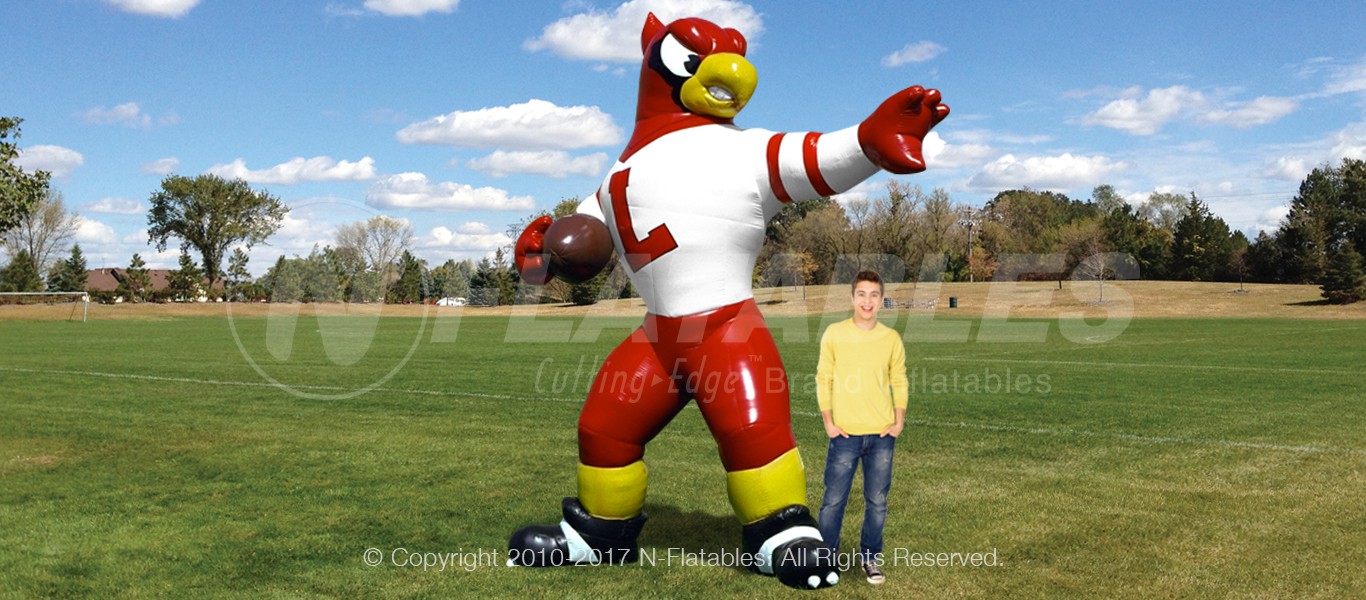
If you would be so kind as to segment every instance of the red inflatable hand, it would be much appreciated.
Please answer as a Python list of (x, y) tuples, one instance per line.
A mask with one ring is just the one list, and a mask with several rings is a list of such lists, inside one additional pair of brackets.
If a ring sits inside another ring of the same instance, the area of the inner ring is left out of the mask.
[(935, 125), (948, 116), (950, 109), (948, 105), (942, 104), (940, 91), (933, 89), (927, 90), (918, 85), (898, 92), (886, 100), (859, 126), (858, 137), (861, 147), (870, 160), (885, 170), (898, 174), (907, 174), (920, 172), (926, 169), (922, 148), (923, 139)]
[(519, 237), (514, 249), (514, 263), (524, 281), (532, 285), (544, 285), (550, 281), (552, 277), (549, 267), (549, 259), (544, 249), (544, 237), (552, 222), (552, 218), (548, 216), (543, 216), (531, 222)]

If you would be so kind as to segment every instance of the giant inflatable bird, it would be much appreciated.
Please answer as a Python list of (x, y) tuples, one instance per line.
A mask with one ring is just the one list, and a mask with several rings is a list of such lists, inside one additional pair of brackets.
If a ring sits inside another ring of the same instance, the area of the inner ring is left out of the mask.
[[(690, 400), (695, 400), (718, 446), (731, 505), (741, 525), (744, 564), (796, 588), (823, 588), (839, 582), (835, 561), (806, 506), (805, 474), (791, 428), (788, 381), (779, 353), (752, 296), (751, 275), (765, 236), (766, 223), (788, 202), (843, 193), (883, 169), (900, 175), (925, 170), (921, 141), (949, 112), (936, 90), (913, 86), (888, 97), (863, 123), (832, 133), (783, 133), (735, 127), (732, 121), (754, 94), (758, 74), (745, 57), (747, 42), (741, 33), (695, 17), (664, 24), (651, 13), (640, 34), (643, 53), (634, 133), (600, 188), (579, 206), (577, 217), (605, 231), (648, 310), (643, 324), (606, 358), (588, 394), (578, 422), (578, 496), (563, 499), (560, 524), (524, 526), (510, 538), (510, 563), (529, 566), (636, 562), (647, 483), (644, 448)], [(530, 224), (516, 243), (515, 262), (524, 280), (539, 285), (572, 268), (581, 276), (584, 264), (565, 264), (565, 240), (546, 240), (552, 220), (546, 216)]]

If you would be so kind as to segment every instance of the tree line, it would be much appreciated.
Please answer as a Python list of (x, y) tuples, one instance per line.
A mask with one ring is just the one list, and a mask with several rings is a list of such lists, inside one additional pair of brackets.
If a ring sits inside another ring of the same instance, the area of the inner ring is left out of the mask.
[[(873, 268), (903, 280), (988, 281), (1002, 276), (1063, 279), (1113, 276), (1114, 266), (1094, 260), (1108, 253), (1127, 258), (1131, 272), (1142, 278), (1193, 281), (1247, 281), (1320, 285), (1328, 302), (1353, 302), (1366, 298), (1366, 161), (1345, 158), (1339, 166), (1323, 165), (1305, 177), (1281, 226), (1250, 241), (1215, 214), (1196, 194), (1153, 193), (1136, 205), (1124, 201), (1109, 184), (1095, 187), (1088, 199), (1074, 199), (1059, 193), (1027, 189), (1003, 190), (979, 209), (954, 201), (944, 189), (929, 191), (892, 179), (882, 197), (839, 203), (826, 198), (787, 203), (766, 227), (766, 242), (754, 268), (754, 285), (764, 287), (846, 282), (858, 268)], [(314, 248), (308, 256), (279, 257), (261, 278), (251, 278), (245, 251), (277, 232), (289, 208), (277, 197), (239, 181), (206, 174), (193, 177), (169, 175), (149, 198), (148, 241), (160, 252), (177, 242), (182, 252), (164, 291), (153, 290), (142, 257), (134, 254), (114, 295), (133, 301), (208, 298), (240, 300), (415, 303), (455, 297), (486, 305), (540, 302), (592, 303), (600, 299), (634, 296), (634, 290), (615, 260), (598, 277), (577, 286), (556, 281), (537, 289), (522, 283), (510, 261), (511, 244), (478, 261), (447, 261), (433, 268), (413, 254), (414, 231), (408, 222), (381, 215), (338, 227), (332, 244)], [(87, 283), (85, 258), (76, 244), (65, 259), (58, 258), (79, 224), (44, 172), (27, 173), (15, 165), (20, 118), (0, 117), (0, 234), (11, 260), (0, 272), (0, 291), (83, 291)], [(546, 214), (559, 218), (574, 213), (580, 200), (572, 197), (508, 225), (508, 237), (514, 241), (529, 221)], [(1024, 271), (1002, 263), (1020, 256), (1050, 257)]]

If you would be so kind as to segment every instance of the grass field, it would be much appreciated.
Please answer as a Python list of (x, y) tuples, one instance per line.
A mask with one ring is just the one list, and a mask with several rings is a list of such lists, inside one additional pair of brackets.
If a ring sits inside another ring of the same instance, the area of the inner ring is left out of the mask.
[[(697, 410), (686, 410), (649, 448), (651, 485), (642, 545), (658, 557), (656, 565), (538, 570), (503, 568), (508, 534), (520, 524), (557, 521), (559, 497), (573, 494), (576, 417), (596, 365), (639, 318), (554, 319), (315, 316), (305, 309), (296, 320), (286, 313), (73, 322), (0, 320), (0, 597), (642, 597), (791, 597), (777, 581), (727, 567), (689, 565), (668, 557), (672, 547), (698, 557), (740, 545), (714, 446)], [(1366, 320), (1136, 318), (1115, 338), (1094, 345), (1063, 336), (1058, 320), (1011, 320), (1011, 325), (1038, 326), (1023, 342), (982, 342), (979, 319), (948, 320), (970, 340), (943, 343), (910, 342), (912, 402), (898, 452), (886, 538), (888, 553), (995, 552), (997, 567), (890, 565), (882, 597), (1067, 597), (1362, 598), (1366, 584)], [(793, 385), (794, 425), (807, 468), (809, 501), (818, 503), (825, 445), (811, 385), (820, 327), (833, 316), (771, 318)], [(874, 591), (853, 573), (823, 597), (869, 597)], [(476, 568), (411, 566), (425, 553), (460, 555)], [(845, 546), (856, 542), (861, 502), (855, 497), (845, 527)], [(382, 565), (366, 566), (368, 549), (377, 549)]]

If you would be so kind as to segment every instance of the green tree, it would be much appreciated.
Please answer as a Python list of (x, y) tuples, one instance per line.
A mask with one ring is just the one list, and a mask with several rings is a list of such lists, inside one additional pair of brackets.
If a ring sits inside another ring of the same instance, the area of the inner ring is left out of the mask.
[(387, 302), (392, 304), (407, 303), (415, 303), (423, 300), (423, 292), (424, 268), (422, 262), (405, 249), (398, 260), (398, 277), (390, 287), (386, 298)]
[(335, 250), (329, 246), (320, 249), (315, 245), (308, 256), (288, 258), (282, 255), (258, 282), (249, 287), (256, 293), (266, 297), (272, 302), (328, 302), (349, 301), (346, 278), (340, 268)]
[(304, 293), (303, 279), (297, 265), (282, 254), (260, 281), (268, 299), (272, 302), (296, 302), (302, 300)]
[(75, 292), (84, 291), (88, 277), (87, 264), (79, 245), (77, 244), (72, 246), (71, 255), (65, 260), (60, 262), (53, 268), (48, 280), (48, 289), (52, 291)]
[(51, 175), (44, 170), (29, 174), (13, 162), (19, 154), (16, 140), (21, 136), (20, 125), (24, 120), (16, 117), (0, 117), (0, 234), (9, 231), (32, 213), (34, 208), (47, 194)]
[(1138, 209), (1138, 215), (1158, 228), (1170, 232), (1174, 232), (1178, 222), (1188, 214), (1189, 206), (1187, 198), (1179, 194), (1164, 192), (1153, 192), (1148, 198)]
[(1073, 271), (1086, 260), (1097, 254), (1109, 251), (1106, 242), (1101, 220), (1092, 218), (1077, 220), (1059, 227), (1057, 250), (1065, 255), (1065, 269), (1069, 272)]
[(28, 255), (26, 250), (21, 249), (4, 269), (0, 269), (0, 292), (36, 292), (43, 291), (44, 283), (34, 265), (32, 258)]
[(1166, 266), (1170, 259), (1172, 237), (1170, 233), (1155, 226), (1146, 220), (1139, 217), (1137, 211), (1130, 205), (1124, 204), (1105, 214), (1102, 221), (1106, 244), (1112, 251), (1129, 255), (1134, 258), (1139, 269), (1139, 276), (1146, 279), (1159, 279), (1165, 276)]
[[(1214, 281), (1228, 278), (1229, 265), (1237, 245), (1226, 223), (1220, 218), (1212, 214), (1207, 206), (1192, 193), (1184, 215), (1177, 223), (1173, 234), (1172, 275), (1178, 279), (1190, 281)], [(1247, 245), (1244, 237), (1242, 245)]]
[(470, 282), (465, 270), (461, 266), (463, 264), (451, 259), (431, 271), (432, 286), (434, 295), (444, 298), (468, 298), (470, 294)]
[(179, 258), (178, 268), (170, 272), (167, 277), (168, 291), (173, 299), (177, 301), (196, 301), (204, 292), (204, 275), (190, 256), (183, 248)]
[(577, 305), (590, 305), (596, 303), (601, 297), (608, 280), (609, 274), (613, 270), (610, 264), (593, 277), (584, 282), (570, 286), (570, 301)]
[(521, 283), (520, 276), (516, 271), (515, 265), (509, 260), (507, 254), (502, 247), (495, 251), (491, 281), (496, 291), (495, 301), (499, 305), (509, 305), (514, 304)]
[(239, 299), (245, 296), (245, 287), (251, 283), (251, 276), (247, 267), (250, 257), (240, 248), (236, 248), (229, 259), (229, 265), (225, 282), (225, 287), (230, 299)]
[(982, 244), (994, 256), (1005, 254), (1045, 254), (1057, 251), (1061, 226), (1076, 220), (1102, 217), (1101, 211), (1095, 204), (1073, 200), (1062, 194), (1024, 189), (1001, 192), (983, 207)]
[(1108, 184), (1093, 187), (1092, 196), (1092, 201), (1103, 214), (1109, 214), (1124, 208), (1130, 208), (1127, 203), (1112, 186)]
[(1334, 245), (1321, 286), (1323, 297), (1334, 303), (1352, 303), (1366, 299), (1366, 268), (1364, 268), (1362, 255), (1344, 238)]
[(1324, 165), (1310, 172), (1300, 186), (1298, 193), (1291, 203), (1289, 214), (1274, 236), (1282, 266), (1280, 270), (1281, 280), (1294, 283), (1322, 282), (1329, 263), (1330, 242), (1339, 241), (1353, 246), (1353, 250), (1359, 253), (1366, 251), (1366, 161), (1345, 158), (1339, 167)]
[(239, 243), (248, 248), (263, 241), (278, 229), (288, 209), (279, 199), (265, 192), (255, 192), (241, 179), (227, 180), (215, 175), (205, 174), (193, 178), (175, 175), (168, 176), (161, 184), (161, 190), (151, 196), (148, 217), (149, 242), (154, 242), (158, 251), (164, 251), (171, 237), (180, 238), (182, 251), (191, 246), (200, 252), (204, 274), (212, 284), (221, 277), (220, 265), (227, 249)]
[(150, 299), (153, 292), (149, 273), (144, 262), (138, 253), (133, 253), (129, 267), (125, 270), (124, 275), (115, 292), (131, 302), (140, 302)]
[(1284, 280), (1284, 268), (1283, 259), (1277, 239), (1265, 231), (1261, 231), (1249, 246), (1244, 259), (1248, 277), (1251, 281), (1266, 282), (1279, 282)]
[(346, 279), (335, 251), (329, 245), (320, 249), (315, 245), (306, 258), (295, 258), (303, 277), (305, 299), (312, 302), (337, 302), (346, 299)]
[(495, 282), (494, 265), (486, 256), (479, 261), (470, 280), (471, 292), (469, 299), (471, 305), (496, 305), (498, 297), (498, 289)]

